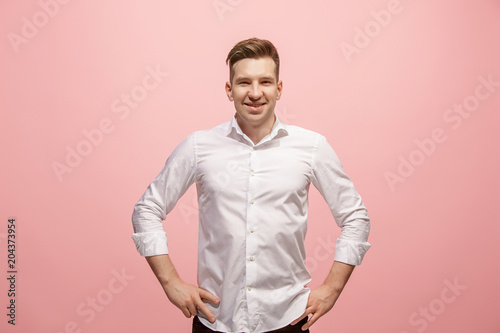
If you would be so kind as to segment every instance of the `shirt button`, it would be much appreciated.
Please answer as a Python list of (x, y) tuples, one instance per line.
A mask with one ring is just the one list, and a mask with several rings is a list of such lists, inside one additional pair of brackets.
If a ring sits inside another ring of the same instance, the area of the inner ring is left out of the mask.
[(254, 204), (254, 200), (252, 200), (251, 199), (250, 204)]
[(250, 233), (254, 233), (255, 229), (253, 227), (249, 229)]
[(250, 261), (254, 261), (254, 257), (252, 256), (250, 256), (249, 259)]
[(254, 176), (254, 172), (252, 170), (251, 172), (251, 176)]
[(249, 291), (253, 290), (252, 289), (252, 287), (248, 286), (247, 289)]

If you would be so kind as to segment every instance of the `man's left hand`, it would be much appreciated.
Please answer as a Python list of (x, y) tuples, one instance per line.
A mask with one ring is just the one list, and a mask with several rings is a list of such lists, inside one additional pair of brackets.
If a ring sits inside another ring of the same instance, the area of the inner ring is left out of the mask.
[(306, 324), (302, 328), (303, 331), (307, 330), (311, 326), (322, 316), (331, 310), (339, 296), (340, 292), (336, 291), (332, 288), (326, 284), (322, 284), (322, 285), (315, 289), (311, 291), (308, 300), (305, 312), (297, 319), (292, 322), (291, 325), (294, 325), (300, 321), (307, 316), (312, 315)]

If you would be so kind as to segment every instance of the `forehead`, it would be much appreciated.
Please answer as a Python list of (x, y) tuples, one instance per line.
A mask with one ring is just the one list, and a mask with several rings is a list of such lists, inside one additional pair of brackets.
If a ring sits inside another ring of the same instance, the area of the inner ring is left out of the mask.
[(239, 61), (235, 63), (233, 67), (234, 75), (235, 79), (242, 77), (257, 78), (270, 76), (276, 79), (275, 72), (276, 65), (271, 57), (256, 58), (258, 59), (250, 58), (246, 58)]

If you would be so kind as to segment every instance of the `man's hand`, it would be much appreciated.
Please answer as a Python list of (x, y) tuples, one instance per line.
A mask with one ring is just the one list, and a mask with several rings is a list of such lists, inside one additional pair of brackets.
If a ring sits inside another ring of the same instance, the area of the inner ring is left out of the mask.
[(187, 318), (198, 315), (198, 310), (206, 316), (211, 323), (215, 322), (216, 318), (210, 311), (203, 301), (203, 299), (210, 301), (216, 305), (220, 302), (218, 298), (211, 293), (198, 287), (184, 282), (178, 278), (171, 281), (163, 287), (168, 298), (174, 305), (180, 309)]
[(303, 331), (307, 330), (311, 326), (322, 316), (326, 313), (331, 310), (339, 296), (341, 292), (337, 292), (329, 286), (325, 284), (323, 284), (310, 292), (305, 312), (302, 315), (302, 316), (292, 322), (291, 325), (295, 325), (296, 323), (300, 321), (307, 316), (312, 315), (308, 321), (302, 328)]
[(215, 304), (219, 304), (220, 300), (211, 293), (205, 290), (191, 284), (188, 284), (181, 280), (170, 259), (169, 255), (159, 255), (155, 256), (146, 257), (146, 259), (163, 288), (169, 300), (182, 311), (185, 316), (189, 318), (198, 314), (198, 310), (206, 316), (210, 322), (214, 323), (216, 319), (203, 301), (203, 299), (210, 301)]
[(332, 268), (325, 282), (317, 288), (311, 291), (308, 300), (305, 312), (298, 318), (291, 323), (293, 326), (307, 316), (312, 315), (306, 324), (301, 329), (305, 331), (311, 326), (322, 316), (331, 310), (340, 295), (352, 272), (355, 266), (336, 261), (334, 261)]

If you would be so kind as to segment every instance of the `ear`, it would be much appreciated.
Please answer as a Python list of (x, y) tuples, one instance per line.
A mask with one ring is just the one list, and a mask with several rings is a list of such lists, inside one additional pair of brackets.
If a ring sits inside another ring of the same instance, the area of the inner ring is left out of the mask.
[(278, 94), (277, 96), (277, 100), (279, 100), (281, 96), (283, 87), (283, 84), (281, 80), (280, 80), (277, 85)]
[(227, 96), (229, 100), (230, 101), (234, 101), (232, 94), (232, 87), (230, 82), (228, 80), (225, 85), (225, 89)]

